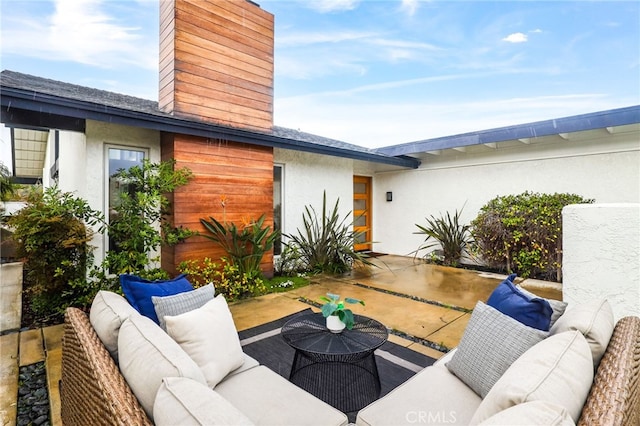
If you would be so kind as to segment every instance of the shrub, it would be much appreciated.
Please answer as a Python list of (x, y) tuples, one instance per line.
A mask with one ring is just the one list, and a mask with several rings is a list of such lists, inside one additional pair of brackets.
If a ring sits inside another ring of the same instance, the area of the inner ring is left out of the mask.
[(517, 273), (524, 278), (533, 276), (561, 281), (562, 251), (562, 227), (561, 212), (563, 207), (570, 204), (589, 203), (595, 201), (573, 194), (544, 194), (525, 192), (518, 195), (500, 196), (495, 198), (482, 207), (478, 216), (472, 222), (472, 233), (477, 245), (477, 251), (481, 258), (491, 266)]
[(190, 281), (195, 288), (200, 287), (209, 283), (213, 283), (217, 293), (223, 294), (228, 301), (233, 301), (265, 293), (266, 291), (265, 283), (261, 277), (252, 276), (241, 272), (237, 266), (232, 264), (225, 258), (223, 258), (221, 267), (208, 257), (201, 261), (191, 260), (181, 262), (177, 269), (181, 272), (188, 275)]
[[(461, 212), (456, 211), (452, 218), (448, 211), (445, 216), (437, 217), (431, 216), (425, 219), (427, 223), (426, 226), (415, 224), (419, 231), (415, 233), (428, 235), (423, 243), (414, 253), (433, 248), (440, 246), (443, 252), (442, 257), (442, 263), (448, 266), (457, 266), (458, 263), (463, 253), (472, 243), (472, 239), (469, 231), (471, 225), (462, 225), (459, 220)], [(428, 256), (434, 252), (430, 251), (424, 255)]]
[[(136, 274), (149, 279), (168, 278), (167, 273), (159, 269), (150, 268), (151, 263), (159, 260), (149, 258), (149, 253), (157, 249), (162, 245), (174, 245), (194, 234), (190, 230), (171, 226), (168, 220), (170, 203), (165, 195), (186, 184), (192, 177), (191, 171), (186, 168), (174, 170), (175, 161), (167, 161), (154, 164), (145, 159), (142, 166), (134, 166), (127, 170), (121, 169), (114, 175), (128, 186), (129, 190), (121, 192), (118, 204), (108, 226), (108, 235), (115, 248), (108, 250), (103, 266), (109, 274)], [(160, 230), (156, 227), (160, 223)]]
[(346, 217), (341, 219), (338, 211), (339, 207), (339, 199), (337, 199), (332, 211), (327, 213), (326, 191), (323, 196), (322, 214), (320, 218), (312, 206), (306, 206), (303, 215), (304, 230), (297, 229), (298, 235), (286, 235), (291, 241), (282, 243), (297, 255), (307, 270), (317, 273), (327, 272), (332, 273), (343, 273), (351, 269), (354, 262), (360, 262), (367, 265), (373, 264), (362, 254), (352, 249), (364, 233), (353, 230), (353, 222), (346, 223)]
[(12, 180), (12, 175), (8, 168), (4, 164), (0, 162), (0, 201), (8, 201), (15, 191), (15, 185)]
[(31, 297), (32, 304), (31, 308), (40, 318), (63, 313), (67, 306), (86, 306), (97, 290), (95, 283), (88, 282), (86, 276), (87, 266), (93, 263), (93, 248), (88, 244), (94, 234), (85, 224), (102, 226), (104, 219), (102, 214), (90, 208), (87, 202), (69, 193), (64, 193), (54, 186), (42, 192), (35, 190), (30, 193), (25, 207), (9, 218), (8, 223), (13, 229), (13, 238), (16, 242), (18, 255), (25, 259), (25, 276), (24, 289)]

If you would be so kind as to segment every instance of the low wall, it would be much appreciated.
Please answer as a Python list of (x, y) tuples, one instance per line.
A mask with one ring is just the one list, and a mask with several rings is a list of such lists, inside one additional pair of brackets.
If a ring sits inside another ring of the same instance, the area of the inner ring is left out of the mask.
[(0, 332), (20, 329), (21, 324), (22, 306), (23, 262), (14, 262), (0, 264), (0, 307), (2, 314), (0, 317)]
[(570, 303), (578, 303), (597, 298), (605, 298), (610, 301), (616, 320), (629, 315), (640, 316), (640, 204), (609, 204), (571, 205), (563, 208), (563, 299)]

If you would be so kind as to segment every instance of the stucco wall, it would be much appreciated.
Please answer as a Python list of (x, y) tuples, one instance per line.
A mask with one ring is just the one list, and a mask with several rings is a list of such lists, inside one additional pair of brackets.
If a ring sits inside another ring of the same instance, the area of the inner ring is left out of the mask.
[[(86, 187), (81, 186), (77, 186), (79, 182), (84, 182), (88, 173), (87, 167), (92, 168), (91, 173), (97, 172), (94, 167), (90, 167), (85, 160), (87, 155), (86, 150), (86, 138), (84, 133), (65, 131), (59, 131), (59, 187), (62, 191), (69, 192), (76, 191), (77, 195), (87, 200)], [(45, 170), (45, 174), (49, 174), (48, 170)]]
[[(274, 149), (274, 163), (284, 165), (283, 176), (283, 233), (296, 234), (298, 228), (303, 229), (303, 213), (306, 205), (312, 205), (318, 214), (322, 215), (322, 201), (323, 193), (326, 189), (328, 210), (333, 208), (337, 198), (339, 198), (339, 209), (342, 219), (353, 209), (353, 164), (351, 160), (308, 153), (278, 149)], [(351, 223), (351, 216), (346, 223)]]
[(616, 320), (628, 315), (640, 316), (640, 204), (622, 204), (571, 205), (563, 209), (563, 299), (570, 303), (578, 303), (596, 299), (606, 298), (611, 303)]
[(578, 194), (586, 198), (593, 198), (599, 203), (640, 202), (640, 145), (637, 132), (630, 135), (607, 135), (603, 142), (593, 141), (555, 143), (535, 147), (525, 146), (508, 149), (487, 149), (485, 154), (456, 153), (456, 155), (436, 156), (425, 160), (418, 170), (378, 173), (374, 179), (374, 194), (383, 194), (387, 191), (393, 191), (393, 202), (385, 202), (382, 196), (374, 197), (374, 219), (375, 251), (404, 255), (408, 254), (417, 248), (423, 240), (423, 236), (413, 234), (416, 230), (415, 223), (425, 224), (425, 217), (452, 212), (463, 207), (462, 222), (468, 223), (477, 216), (480, 208), (488, 201), (497, 196), (516, 194), (528, 191), (547, 193), (565, 192)]

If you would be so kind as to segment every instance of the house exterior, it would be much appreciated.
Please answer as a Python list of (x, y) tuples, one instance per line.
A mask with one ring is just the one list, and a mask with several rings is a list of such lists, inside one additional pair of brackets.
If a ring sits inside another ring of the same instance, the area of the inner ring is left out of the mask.
[[(151, 101), (4, 70), (0, 75), (2, 139), (12, 141), (15, 178), (26, 182), (40, 180), (46, 185), (57, 184), (63, 191), (73, 191), (107, 215), (118, 184), (109, 177), (116, 170), (147, 158), (153, 162), (175, 158), (178, 167), (186, 166), (194, 172), (194, 181), (172, 194), (174, 224), (202, 231), (199, 219), (211, 216), (235, 222), (267, 214), (267, 222), (290, 234), (302, 227), (302, 214), (307, 204), (319, 209), (324, 191), (330, 204), (339, 198), (342, 215), (353, 213), (356, 228), (367, 231), (366, 241), (375, 241), (357, 248), (407, 256), (420, 245), (422, 237), (415, 234), (415, 223), (424, 223), (424, 217), (464, 208), (462, 219), (467, 222), (474, 218), (482, 205), (495, 196), (527, 192), (572, 192), (603, 203), (640, 203), (640, 106), (612, 110), (391, 146), (374, 150), (273, 125), (273, 16), (247, 0), (204, 2), (200, 0), (160, 1), (160, 75), (159, 102)], [(172, 272), (182, 260), (224, 255), (211, 242), (197, 236), (173, 248), (162, 250), (162, 267)], [(96, 238), (96, 261), (100, 261), (107, 248), (107, 240)], [(273, 272), (273, 254), (268, 254), (262, 266), (267, 275)]]

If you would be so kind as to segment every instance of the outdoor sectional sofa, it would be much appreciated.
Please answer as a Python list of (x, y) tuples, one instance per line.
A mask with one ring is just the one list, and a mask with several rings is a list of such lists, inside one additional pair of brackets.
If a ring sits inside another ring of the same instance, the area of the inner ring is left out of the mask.
[[(61, 391), (61, 414), (64, 425), (102, 424), (107, 425), (153, 425), (152, 416), (157, 424), (297, 424), (339, 425), (348, 423), (346, 416), (292, 384), (246, 355), (241, 366), (228, 374), (213, 390), (196, 377), (200, 373), (187, 367), (175, 367), (174, 377), (158, 379), (158, 374), (167, 374), (152, 353), (155, 349), (143, 349), (134, 356), (143, 357), (134, 364), (134, 374), (124, 373), (116, 360), (125, 357), (131, 362), (131, 350), (122, 346), (137, 346), (130, 341), (153, 341), (164, 332), (159, 326), (145, 321), (137, 312), (129, 310), (124, 299), (114, 293), (100, 292), (94, 301), (90, 316), (74, 307), (66, 311), (63, 344)], [(553, 394), (551, 398), (531, 393), (523, 399), (517, 395), (505, 404), (514, 406), (503, 410), (495, 401), (491, 404), (498, 413), (492, 416), (489, 409), (475, 419), (484, 401), (449, 371), (446, 365), (453, 359), (459, 347), (387, 395), (360, 411), (356, 422), (361, 425), (410, 424), (468, 424), (472, 421), (483, 421), (487, 424), (512, 424), (516, 418), (528, 424), (538, 421), (542, 424), (573, 424), (572, 415), (576, 408), (562, 406), (563, 398)], [(640, 425), (640, 317), (625, 317), (613, 327), (613, 317), (607, 337), (606, 327), (594, 327), (595, 316), (584, 333), (591, 349), (598, 344), (598, 330), (603, 330), (607, 341), (601, 349), (604, 353), (594, 375), (590, 367), (568, 359), (568, 367), (558, 360), (555, 374), (560, 374), (560, 380), (570, 381), (577, 377), (588, 381), (586, 402), (578, 409), (579, 425)], [(559, 334), (566, 349), (568, 340), (584, 342), (583, 333), (567, 331)], [(549, 346), (548, 337), (536, 345), (546, 344), (532, 356), (545, 358), (547, 352), (560, 353)], [(133, 329), (143, 335), (122, 337)], [(131, 380), (141, 381), (148, 389), (141, 395), (140, 384)], [(499, 380), (493, 388), (505, 386)], [(529, 366), (528, 372), (538, 368)]]

